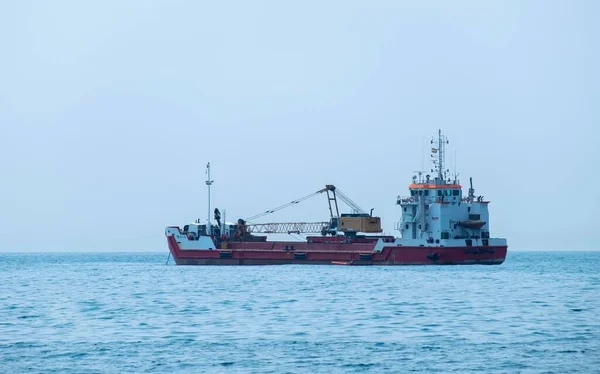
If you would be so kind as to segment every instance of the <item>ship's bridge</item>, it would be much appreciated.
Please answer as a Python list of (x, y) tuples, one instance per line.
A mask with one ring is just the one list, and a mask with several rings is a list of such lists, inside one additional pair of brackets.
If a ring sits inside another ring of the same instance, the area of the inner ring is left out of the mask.
[(452, 201), (458, 201), (462, 199), (462, 186), (459, 184), (438, 184), (418, 183), (414, 183), (409, 185), (410, 194), (414, 201), (418, 196), (431, 197), (425, 200)]
[(418, 183), (413, 183), (409, 185), (409, 189), (418, 189), (429, 190), (434, 189), (438, 190), (443, 189), (450, 189), (461, 190), (462, 186), (459, 184), (438, 184)]

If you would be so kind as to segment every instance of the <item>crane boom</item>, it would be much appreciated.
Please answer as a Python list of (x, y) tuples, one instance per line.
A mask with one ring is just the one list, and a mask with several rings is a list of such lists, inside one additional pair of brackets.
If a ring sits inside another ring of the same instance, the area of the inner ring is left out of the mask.
[(306, 233), (316, 233), (320, 234), (329, 228), (329, 222), (285, 222), (281, 223), (274, 223), (252, 224), (246, 224), (249, 233), (295, 233), (299, 234)]
[[(339, 213), (336, 198), (338, 197), (352, 209), (354, 213), (361, 214), (367, 214), (364, 210), (353, 201), (338, 188), (333, 185), (326, 185), (324, 188), (313, 193), (277, 207), (268, 210), (245, 219), (247, 222), (275, 212), (288, 207), (299, 203), (327, 191), (330, 207), (329, 205), (331, 217), (339, 217)], [(333, 213), (331, 202), (332, 200), (335, 206), (336, 214)], [(329, 192), (333, 192), (330, 197)]]
[[(379, 217), (372, 217), (340, 190), (333, 185), (327, 185), (322, 189), (311, 194), (274, 208), (268, 210), (250, 217), (245, 220), (240, 219), (237, 224), (242, 226), (238, 229), (242, 234), (247, 233), (316, 233), (336, 235), (338, 231), (344, 232), (348, 234), (359, 232), (381, 232)], [(330, 222), (283, 222), (261, 223), (246, 223), (246, 221), (251, 221), (293, 205), (294, 205), (327, 191), (327, 196), (330, 214)], [(337, 201), (337, 197), (352, 209), (353, 215), (340, 214)]]

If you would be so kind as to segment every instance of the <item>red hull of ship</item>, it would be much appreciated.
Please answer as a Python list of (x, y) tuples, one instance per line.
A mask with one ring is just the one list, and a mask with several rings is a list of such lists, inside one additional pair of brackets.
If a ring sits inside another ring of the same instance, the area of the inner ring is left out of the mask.
[(368, 265), (442, 265), (481, 264), (498, 265), (504, 262), (507, 252), (507, 246), (467, 247), (443, 247), (435, 246), (427, 247), (391, 246), (385, 247), (379, 252), (373, 252), (374, 243), (317, 243), (295, 242), (232, 242), (227, 244), (227, 249), (201, 250), (182, 250), (173, 236), (167, 236), (169, 249), (177, 265), (264, 265), (287, 264), (321, 264)]

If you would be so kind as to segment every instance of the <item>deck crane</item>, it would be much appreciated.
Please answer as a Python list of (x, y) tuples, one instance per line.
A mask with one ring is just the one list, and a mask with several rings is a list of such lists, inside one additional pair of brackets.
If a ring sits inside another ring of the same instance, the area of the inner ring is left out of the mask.
[[(339, 189), (332, 185), (326, 185), (324, 188), (306, 196), (247, 218), (238, 220), (238, 229), (241, 234), (250, 233), (290, 233), (304, 234), (311, 233), (324, 235), (328, 234), (333, 235), (337, 235), (340, 231), (347, 235), (355, 235), (359, 232), (370, 233), (382, 233), (380, 217), (372, 217), (372, 210), (368, 214)], [(322, 194), (326, 191), (331, 219), (327, 222), (282, 222), (260, 223), (246, 223), (256, 219), (294, 205), (318, 195)], [(348, 214), (339, 214), (338, 198), (352, 209), (352, 213)]]

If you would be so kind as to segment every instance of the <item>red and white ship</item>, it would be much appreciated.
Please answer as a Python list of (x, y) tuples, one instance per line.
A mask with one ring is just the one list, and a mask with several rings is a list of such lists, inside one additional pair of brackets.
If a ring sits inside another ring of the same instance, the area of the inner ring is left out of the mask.
[[(433, 176), (420, 172), (414, 176), (409, 188), (409, 196), (399, 196), (396, 201), (402, 210), (401, 220), (396, 227), (400, 232), (401, 238), (381, 235), (381, 219), (368, 214), (332, 184), (312, 194), (246, 219), (240, 219), (234, 224), (222, 222), (219, 210), (214, 211), (214, 224), (210, 219), (210, 162), (207, 166), (208, 177), (207, 181), (209, 200), (207, 221), (203, 223), (198, 220), (183, 227), (169, 226), (165, 231), (170, 252), (177, 265), (250, 265), (295, 264), (382, 265), (500, 264), (504, 262), (507, 252), (507, 239), (490, 237), (488, 202), (481, 196), (476, 196), (471, 181), (468, 193), (464, 196), (457, 177), (449, 178), (445, 166), (445, 149), (448, 141), (440, 131), (437, 139), (432, 139)], [(255, 219), (319, 195), (326, 195), (329, 204), (330, 220), (323, 222), (253, 223)], [(270, 241), (265, 234), (274, 233), (317, 234), (300, 241)], [(352, 208), (352, 213), (340, 214), (337, 200), (342, 201)]]

